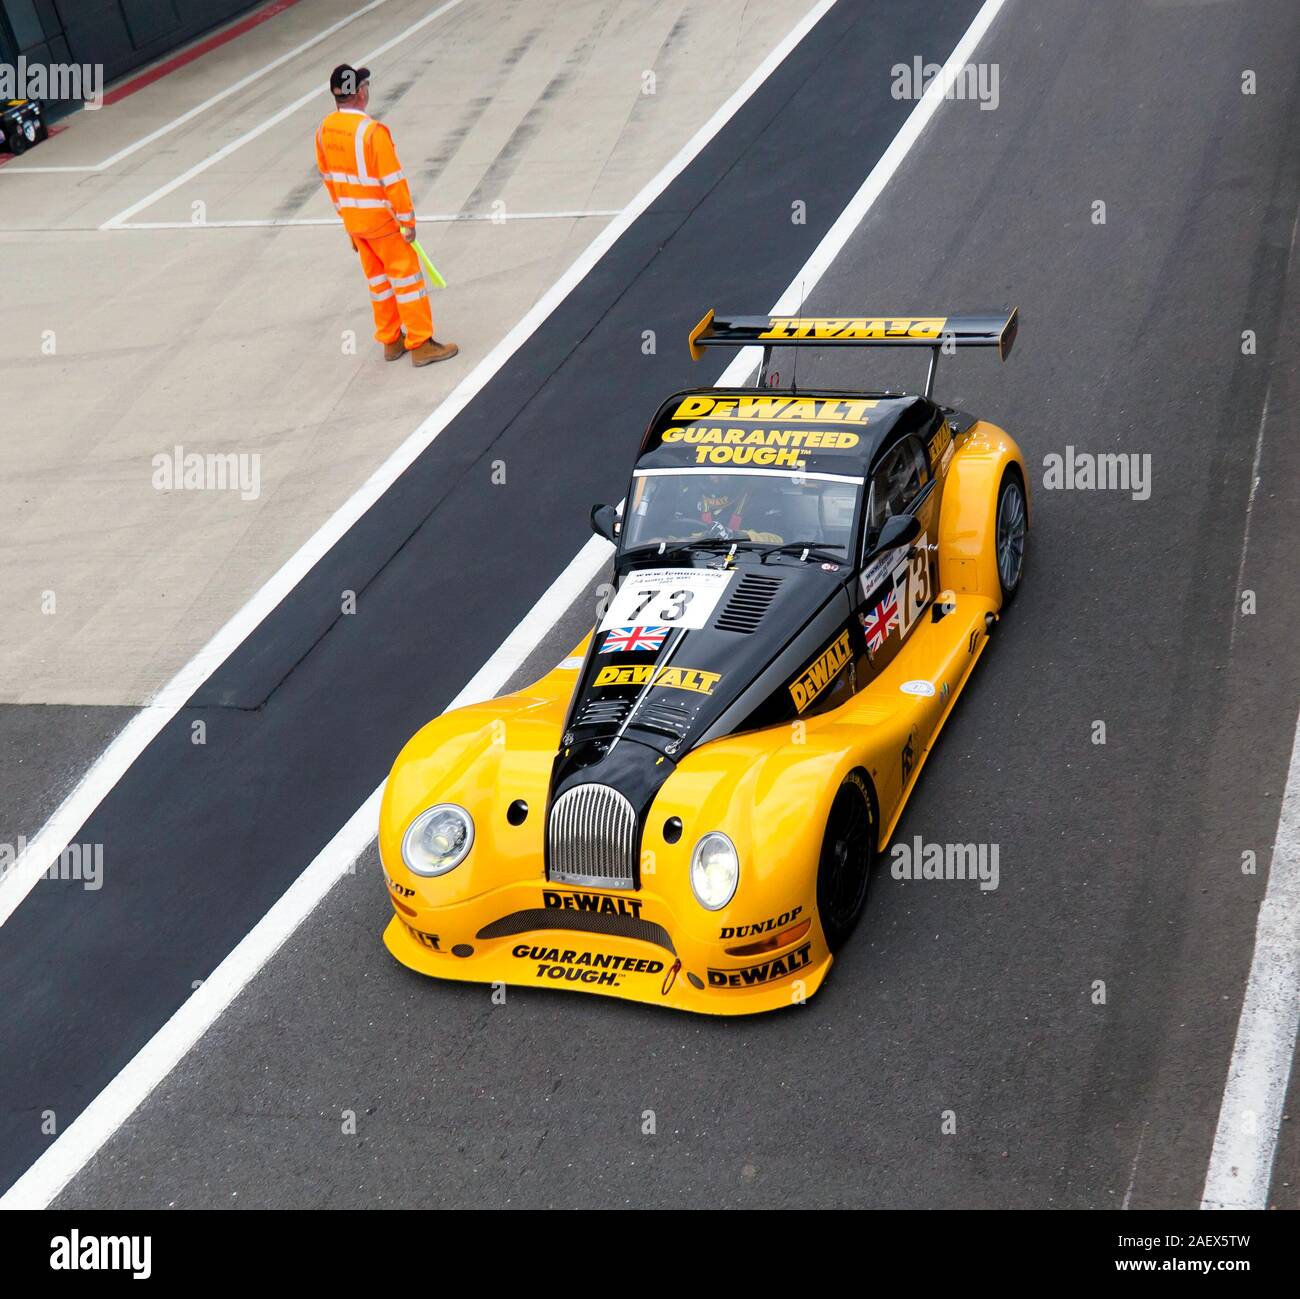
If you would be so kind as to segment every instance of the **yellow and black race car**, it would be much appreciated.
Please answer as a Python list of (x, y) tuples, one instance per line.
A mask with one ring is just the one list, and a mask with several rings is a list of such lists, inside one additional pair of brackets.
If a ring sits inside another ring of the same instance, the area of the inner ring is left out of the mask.
[[(944, 346), (994, 346), (1005, 360), (1016, 334), (1017, 313), (956, 316), (704, 319), (690, 337), (694, 357), (708, 346), (762, 346), (757, 388), (682, 391), (665, 401), (645, 432), (624, 506), (593, 509), (593, 528), (616, 544), (616, 590), (589, 638), (531, 689), (445, 714), (425, 726), (399, 754), (383, 795), (379, 844), (395, 914), (384, 935), (389, 951), (406, 966), (435, 977), (576, 989), (715, 1014), (746, 1014), (801, 1002), (816, 991), (862, 911), (873, 863), (885, 847), (938, 734), (1022, 576), (1029, 514), (1026, 467), (1015, 441), (998, 427), (937, 404), (929, 395)], [(764, 387), (773, 346), (924, 346), (932, 359), (924, 396)]]

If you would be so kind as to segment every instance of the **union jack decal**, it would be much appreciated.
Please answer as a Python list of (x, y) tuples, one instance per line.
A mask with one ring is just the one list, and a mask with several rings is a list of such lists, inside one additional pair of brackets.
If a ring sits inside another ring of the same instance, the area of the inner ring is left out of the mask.
[(609, 631), (598, 652), (602, 653), (656, 651), (661, 648), (671, 628), (664, 626), (634, 627), (617, 628)]
[(896, 594), (891, 588), (884, 598), (872, 611), (859, 615), (866, 635), (869, 652), (873, 653), (881, 647), (888, 636), (891, 628), (899, 624), (899, 618)]

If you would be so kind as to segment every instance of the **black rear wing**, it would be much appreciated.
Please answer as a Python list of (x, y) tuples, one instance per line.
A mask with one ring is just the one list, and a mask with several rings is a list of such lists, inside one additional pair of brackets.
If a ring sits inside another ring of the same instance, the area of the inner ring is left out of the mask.
[(924, 395), (930, 397), (940, 351), (950, 347), (996, 347), (1003, 362), (1009, 356), (1018, 331), (1018, 309), (952, 315), (825, 317), (750, 316), (716, 317), (712, 308), (688, 336), (692, 360), (700, 360), (706, 347), (762, 346), (764, 351), (758, 379), (762, 386), (773, 346), (805, 346), (926, 347), (932, 353)]

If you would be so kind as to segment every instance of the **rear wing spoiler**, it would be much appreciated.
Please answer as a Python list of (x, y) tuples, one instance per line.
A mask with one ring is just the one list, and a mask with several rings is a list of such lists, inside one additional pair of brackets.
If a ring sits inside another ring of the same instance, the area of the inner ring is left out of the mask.
[(712, 308), (690, 333), (688, 341), (692, 360), (700, 360), (706, 347), (764, 347), (758, 382), (763, 383), (773, 346), (803, 346), (926, 347), (931, 353), (925, 396), (930, 397), (940, 351), (950, 347), (996, 347), (1003, 362), (1009, 356), (1018, 331), (1018, 308), (989, 312), (951, 315), (872, 317), (738, 316), (717, 318)]

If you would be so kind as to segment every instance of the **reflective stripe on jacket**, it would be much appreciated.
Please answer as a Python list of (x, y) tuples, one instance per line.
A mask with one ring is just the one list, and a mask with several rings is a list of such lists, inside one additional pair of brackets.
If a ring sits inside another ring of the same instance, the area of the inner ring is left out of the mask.
[(390, 131), (382, 124), (356, 109), (338, 109), (325, 117), (316, 134), (317, 165), (328, 193), (349, 234), (374, 235), (390, 228), (395, 224), (414, 227), (415, 217), (410, 191), (395, 150)]

